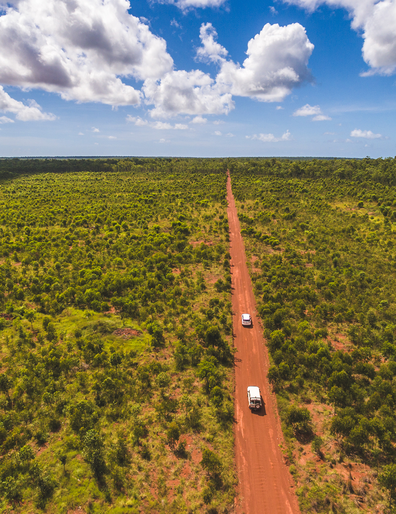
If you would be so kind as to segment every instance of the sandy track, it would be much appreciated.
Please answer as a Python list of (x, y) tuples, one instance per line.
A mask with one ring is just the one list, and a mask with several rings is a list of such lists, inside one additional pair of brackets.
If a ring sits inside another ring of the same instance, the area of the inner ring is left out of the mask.
[[(293, 491), (293, 482), (278, 445), (282, 439), (280, 425), (276, 415), (276, 403), (267, 379), (269, 360), (260, 325), (256, 313), (256, 306), (251, 282), (247, 266), (244, 246), (240, 231), (240, 225), (231, 186), (231, 181), (228, 175), (227, 190), (232, 282), (233, 291), (232, 298), (234, 343), (237, 349), (235, 371), (235, 454), (239, 483), (239, 497), (236, 504), (236, 513), (241, 514), (300, 514), (296, 497)], [(247, 388), (250, 385), (260, 386), (265, 408), (259, 414), (250, 412), (247, 401)], [(251, 313), (254, 325), (250, 328), (241, 326), (241, 313)]]

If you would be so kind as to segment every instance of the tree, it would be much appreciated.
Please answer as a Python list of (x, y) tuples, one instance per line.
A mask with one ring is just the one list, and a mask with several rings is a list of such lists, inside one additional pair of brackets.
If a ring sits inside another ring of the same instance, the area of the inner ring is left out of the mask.
[(164, 372), (160, 372), (156, 379), (156, 380), (158, 387), (162, 390), (168, 388), (171, 382), (171, 378), (168, 373)]
[(173, 450), (180, 437), (180, 429), (177, 423), (175, 422), (171, 422), (168, 427), (167, 434), (167, 440), (170, 448)]
[(391, 464), (384, 467), (382, 471), (378, 476), (378, 481), (380, 485), (388, 491), (389, 495), (390, 503), (393, 504), (396, 499), (396, 464)]
[(1, 484), (1, 489), (5, 499), (9, 501), (13, 504), (19, 503), (22, 499), (22, 485), (21, 481), (13, 476), (8, 476)]
[(296, 434), (307, 435), (312, 434), (312, 423), (311, 416), (307, 408), (300, 408), (295, 405), (293, 405), (288, 408), (286, 416), (286, 420), (287, 424), (291, 425), (293, 429)]
[(9, 402), (11, 401), (10, 397), (9, 392), (12, 386), (12, 379), (5, 373), (1, 373), (0, 376), (0, 391), (6, 394), (7, 398)]
[(100, 435), (96, 430), (92, 429), (92, 430), (87, 431), (83, 439), (83, 453), (86, 460), (91, 466), (92, 470), (97, 478), (99, 479), (105, 474), (107, 470), (107, 466), (105, 461), (104, 452), (104, 446), (103, 441)]
[(218, 385), (219, 379), (219, 375), (218, 370), (216, 365), (217, 363), (217, 358), (213, 357), (207, 357), (200, 362), (198, 366), (198, 375), (200, 378), (205, 380), (205, 389), (208, 394), (213, 386)]
[(206, 472), (212, 477), (218, 476), (221, 472), (222, 466), (221, 462), (218, 456), (213, 452), (207, 448), (203, 448), (202, 455), (201, 465)]
[(63, 467), (63, 472), (65, 473), (66, 468), (65, 468), (67, 460), (67, 456), (66, 453), (61, 453), (59, 456), (59, 460), (61, 463)]

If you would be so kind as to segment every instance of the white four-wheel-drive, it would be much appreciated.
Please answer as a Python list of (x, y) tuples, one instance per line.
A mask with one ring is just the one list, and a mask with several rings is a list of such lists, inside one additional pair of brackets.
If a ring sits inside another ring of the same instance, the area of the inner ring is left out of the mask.
[(252, 324), (252, 320), (250, 314), (246, 313), (245, 313), (243, 314), (242, 315), (242, 325), (247, 326), (253, 325)]
[(250, 410), (258, 410), (260, 409), (262, 405), (262, 401), (261, 394), (259, 387), (255, 386), (249, 386), (247, 389), (248, 402)]

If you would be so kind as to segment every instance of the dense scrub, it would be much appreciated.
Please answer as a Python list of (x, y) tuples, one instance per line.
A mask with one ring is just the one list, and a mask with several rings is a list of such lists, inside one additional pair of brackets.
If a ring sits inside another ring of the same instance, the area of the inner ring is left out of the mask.
[(278, 161), (274, 159), (265, 161), (234, 161), (230, 164), (233, 189), (236, 198), (260, 315), (262, 319), (272, 361), (269, 378), (277, 394), (287, 445), (285, 452), (297, 483), (302, 512), (382, 512), (388, 498), (387, 491), (395, 498), (396, 468), (392, 464), (396, 455), (396, 300), (396, 238), (394, 222), (396, 218), (396, 191), (390, 185), (395, 184), (396, 161), (391, 159), (372, 161)]
[(2, 161), (3, 177), (0, 187), (0, 512), (7, 512), (12, 505), (15, 512), (69, 512), (80, 507), (86, 512), (201, 512), (227, 512), (234, 498), (232, 373), (231, 316), (225, 164), (220, 161), (167, 160), (81, 161), (79, 170), (75, 161), (15, 161)]

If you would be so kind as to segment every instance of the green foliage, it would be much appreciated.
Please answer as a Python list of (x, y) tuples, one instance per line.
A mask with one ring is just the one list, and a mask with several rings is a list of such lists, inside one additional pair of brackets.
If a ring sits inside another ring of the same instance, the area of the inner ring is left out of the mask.
[(300, 408), (294, 405), (291, 405), (288, 410), (286, 414), (286, 422), (291, 425), (293, 429), (296, 434), (308, 435), (312, 433), (312, 423), (311, 416), (307, 408)]
[(386, 489), (389, 493), (391, 503), (394, 503), (396, 499), (396, 464), (391, 464), (386, 466), (385, 466), (381, 472), (378, 477), (379, 484)]
[(176, 422), (171, 422), (169, 425), (167, 432), (167, 440), (169, 447), (173, 450), (180, 437), (180, 429)]
[[(396, 159), (310, 160), (268, 159), (234, 160), (230, 162), (233, 190), (241, 211), (240, 219), (248, 257), (255, 257), (251, 276), (271, 358), (268, 379), (277, 394), (291, 455), (299, 444), (312, 444), (312, 449), (323, 461), (323, 474), (329, 482), (326, 486), (316, 488), (308, 484), (312, 478), (310, 470), (296, 464), (296, 480), (301, 486), (301, 508), (304, 512), (353, 511), (352, 498), (340, 504), (342, 493), (337, 469), (329, 470), (342, 454), (358, 464), (362, 462), (375, 468), (393, 461), (396, 438), (395, 394), (394, 389), (396, 352), (394, 342), (396, 333), (393, 319), (396, 314), (395, 290), (396, 242), (395, 235), (396, 205), (393, 188), (396, 178)], [(312, 403), (312, 413), (317, 412), (315, 423), (309, 419), (309, 412), (301, 413), (305, 403)], [(376, 481), (367, 501), (371, 505), (378, 503)], [(319, 429), (324, 432), (322, 437), (326, 444), (321, 446), (315, 433)], [(272, 238), (280, 242), (277, 246), (270, 243)], [(326, 445), (326, 457), (321, 453)], [(348, 494), (352, 491), (346, 483)]]
[(100, 479), (107, 471), (107, 467), (105, 459), (104, 450), (104, 444), (102, 438), (99, 433), (95, 430), (88, 430), (84, 436), (82, 441), (83, 451), (83, 455), (86, 460), (90, 465), (95, 476)]
[[(226, 220), (226, 161), (220, 160), (154, 159), (42, 160), (2, 160), (0, 162), (0, 325), (0, 351), (2, 358), (0, 381), (0, 476), (2, 505), (8, 511), (14, 503), (21, 512), (45, 507), (50, 512), (74, 511), (78, 506), (88, 512), (99, 509), (125, 510), (125, 501), (147, 508), (156, 500), (157, 490), (146, 497), (143, 482), (178, 458), (188, 456), (184, 438), (180, 437), (171, 455), (163, 450), (167, 429), (173, 423), (202, 445), (207, 434), (232, 470), (232, 427), (230, 401), (232, 390), (232, 352), (228, 239), (228, 224)], [(206, 474), (201, 466), (194, 466), (184, 483), (186, 509), (195, 510), (203, 501), (195, 485)], [(216, 489), (212, 498), (224, 512), (232, 505), (233, 471), (229, 473), (229, 488)], [(179, 496), (171, 474), (164, 476), (163, 490), (169, 491), (162, 509), (172, 510), (170, 498)], [(217, 371), (206, 379), (198, 375), (202, 359), (214, 363)], [(220, 396), (216, 387), (223, 391), (223, 403), (218, 407)], [(222, 281), (221, 291), (217, 293), (214, 282)]]
[(218, 456), (212, 451), (205, 447), (202, 451), (202, 456), (201, 465), (206, 472), (212, 477), (216, 477), (221, 473), (222, 465), (220, 460)]

